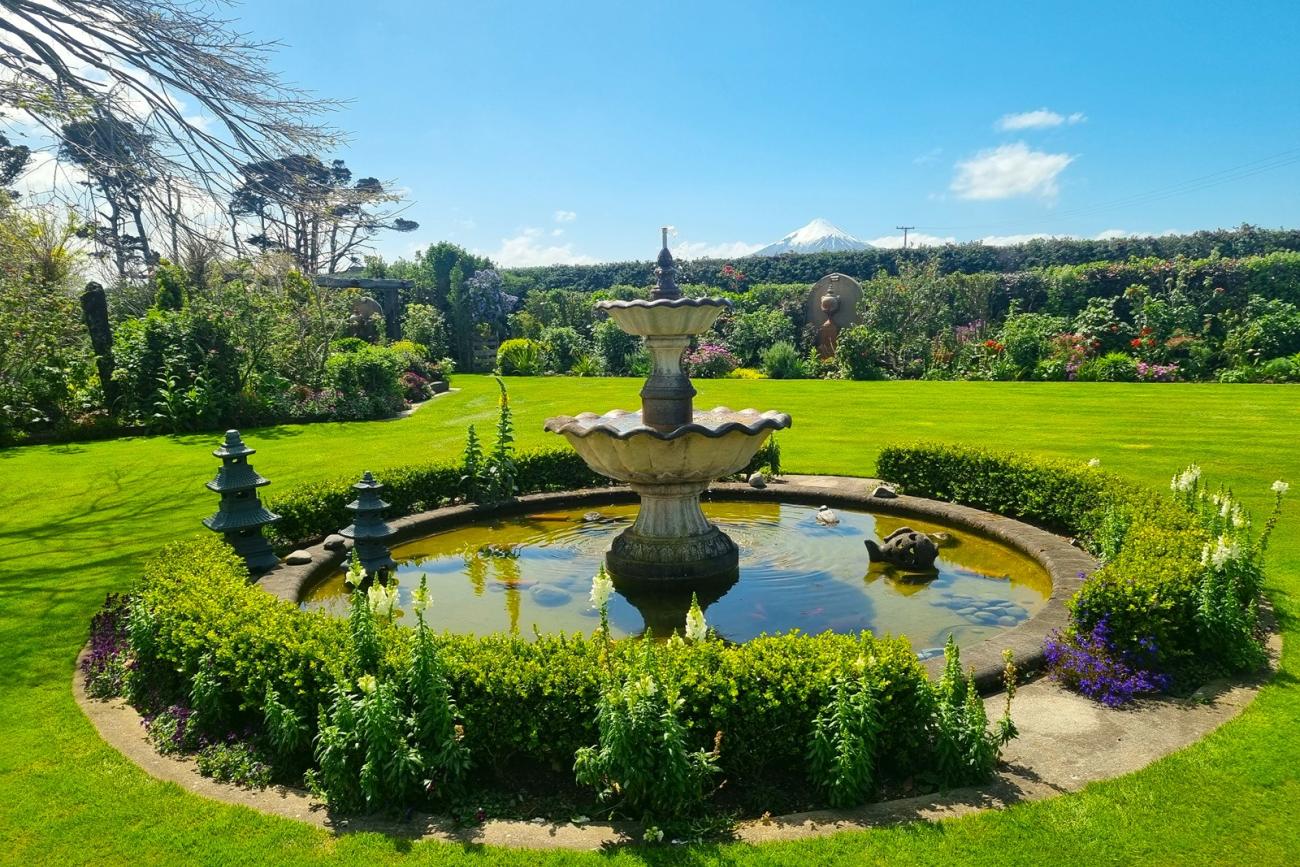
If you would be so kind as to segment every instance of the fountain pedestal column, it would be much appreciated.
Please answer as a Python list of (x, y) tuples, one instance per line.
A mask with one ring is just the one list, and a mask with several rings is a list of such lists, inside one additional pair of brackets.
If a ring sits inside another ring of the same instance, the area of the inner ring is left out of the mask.
[(622, 577), (649, 580), (673, 580), (711, 577), (734, 572), (738, 566), (738, 549), (734, 542), (706, 519), (700, 507), (700, 495), (708, 488), (708, 481), (672, 484), (630, 484), (642, 503), (634, 524), (616, 537), (606, 558), (611, 572)]

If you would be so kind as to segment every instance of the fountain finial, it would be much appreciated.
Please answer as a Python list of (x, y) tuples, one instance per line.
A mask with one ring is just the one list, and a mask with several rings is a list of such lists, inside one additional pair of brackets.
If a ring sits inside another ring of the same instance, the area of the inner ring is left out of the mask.
[(661, 228), (662, 234), (662, 248), (658, 256), (655, 272), (656, 276), (656, 288), (651, 294), (651, 300), (670, 299), (676, 299), (681, 297), (681, 293), (675, 281), (675, 262), (668, 248), (668, 237), (669, 227), (665, 226)]

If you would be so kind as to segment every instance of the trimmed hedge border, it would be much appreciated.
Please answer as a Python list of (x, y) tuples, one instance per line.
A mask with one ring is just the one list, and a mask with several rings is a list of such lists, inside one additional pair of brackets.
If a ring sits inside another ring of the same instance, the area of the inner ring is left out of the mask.
[[(878, 468), (910, 493), (877, 497), (874, 479), (790, 475), (762, 491), (731, 482), (713, 486), (712, 498), (830, 504), (941, 522), (995, 539), (1032, 557), (1048, 571), (1053, 586), (1047, 604), (1030, 620), (965, 649), (962, 655), (982, 692), (996, 691), (1004, 648), (1013, 651), (1023, 672), (1045, 664), (1044, 641), (1051, 634), (1070, 635), (1099, 617), (1121, 624), (1120, 637), (1158, 635), (1167, 663), (1199, 662), (1181, 670), (1187, 678), (1247, 670), (1216, 649), (1211, 628), (1202, 632), (1186, 607), (1195, 597), (1206, 527), (1190, 496), (1178, 501), (1088, 466), (942, 445), (885, 448)], [(412, 643), (407, 631), (385, 626), (382, 657), (358, 656), (367, 608), (356, 623), (296, 609), (304, 590), (340, 565), (345, 554), (314, 546), (308, 565), (279, 567), (252, 587), (238, 559), (215, 538), (172, 546), (149, 566), (140, 596), (130, 601), (131, 696), (188, 694), (203, 720), (255, 720), (282, 701), (308, 715), (328, 688), (362, 672), (401, 679)], [(715, 730), (729, 735), (725, 773), (738, 783), (764, 785), (798, 771), (810, 709), (824, 707), (836, 674), (873, 659), (868, 671), (889, 710), (877, 749), (883, 783), (926, 770), (937, 758), (930, 735), (936, 698), (927, 687), (944, 668), (942, 658), (921, 662), (902, 639), (790, 634), (729, 646), (709, 641), (653, 651), (683, 689), (686, 722), (697, 741)], [(633, 641), (594, 645), (582, 637), (541, 636), (535, 645), (509, 636), (444, 636), (439, 649), (465, 723), (466, 747), (499, 772), (516, 757), (558, 768), (594, 736), (592, 704), (602, 678), (596, 669), (623, 670), (638, 652)], [(526, 495), (497, 506), (454, 506), (393, 519), (400, 542), (485, 517), (577, 505), (635, 501), (630, 489), (607, 487)], [(406, 500), (449, 486), (455, 467), (399, 468)], [(301, 527), (333, 521), (334, 491), (305, 488), (297, 494)], [(583, 474), (564, 453), (536, 455), (538, 472), (526, 484), (544, 488), (571, 473)], [(1070, 540), (1009, 517), (1016, 516), (1077, 535), (1109, 559), (1102, 567)], [(920, 490), (965, 503), (941, 502), (910, 495)], [(1116, 535), (1117, 510), (1124, 528)]]
[[(1097, 561), (1061, 537), (1013, 519), (961, 505), (903, 495), (893, 498), (875, 497), (876, 480), (851, 477), (787, 475), (761, 490), (739, 483), (715, 483), (706, 499), (774, 501), (853, 508), (938, 522), (992, 538), (1029, 556), (1043, 567), (1051, 578), (1052, 590), (1045, 606), (1034, 616), (971, 647), (962, 648), (963, 667), (974, 668), (977, 687), (984, 693), (1000, 690), (1004, 664), (1002, 650), (1011, 649), (1021, 672), (1030, 673), (1042, 668), (1044, 642), (1048, 635), (1070, 626), (1068, 603), (1082, 585), (1084, 576), (1097, 568)], [(525, 514), (537, 510), (637, 502), (637, 496), (626, 486), (528, 495), (495, 507), (472, 505), (446, 507), (389, 521), (396, 532), (393, 542), (400, 543), (493, 516)], [(322, 543), (306, 549), (313, 561), (300, 565), (283, 565), (260, 578), (257, 585), (275, 597), (297, 604), (310, 587), (341, 567), (346, 552), (326, 550)], [(922, 662), (931, 678), (936, 680), (943, 668), (942, 656)]]

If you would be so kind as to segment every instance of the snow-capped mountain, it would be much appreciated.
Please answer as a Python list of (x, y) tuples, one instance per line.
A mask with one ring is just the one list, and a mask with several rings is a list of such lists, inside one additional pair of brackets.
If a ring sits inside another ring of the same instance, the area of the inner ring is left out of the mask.
[(839, 251), (853, 251), (869, 249), (870, 245), (848, 234), (822, 218), (816, 218), (801, 228), (787, 235), (779, 241), (762, 248), (752, 255), (759, 256), (773, 256), (789, 253), (809, 253)]

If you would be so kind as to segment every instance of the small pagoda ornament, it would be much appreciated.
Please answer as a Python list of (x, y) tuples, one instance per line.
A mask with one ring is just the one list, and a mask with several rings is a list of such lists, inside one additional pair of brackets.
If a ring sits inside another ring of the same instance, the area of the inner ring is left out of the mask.
[(256, 473), (246, 459), (256, 451), (244, 443), (238, 430), (228, 430), (222, 445), (211, 453), (223, 461), (215, 479), (207, 483), (205, 487), (221, 495), (218, 512), (202, 521), (211, 531), (223, 533), (226, 541), (244, 560), (251, 574), (258, 575), (266, 572), (278, 565), (278, 559), (262, 533), (262, 527), (280, 520), (280, 516), (266, 509), (260, 501), (257, 489), (271, 483)]
[(391, 555), (387, 542), (394, 534), (394, 529), (383, 520), (382, 513), (390, 505), (379, 496), (384, 485), (373, 478), (371, 471), (366, 471), (360, 481), (352, 486), (357, 493), (357, 499), (346, 506), (354, 513), (354, 523), (340, 531), (340, 535), (353, 541), (356, 554), (367, 575), (384, 577), (396, 564)]

